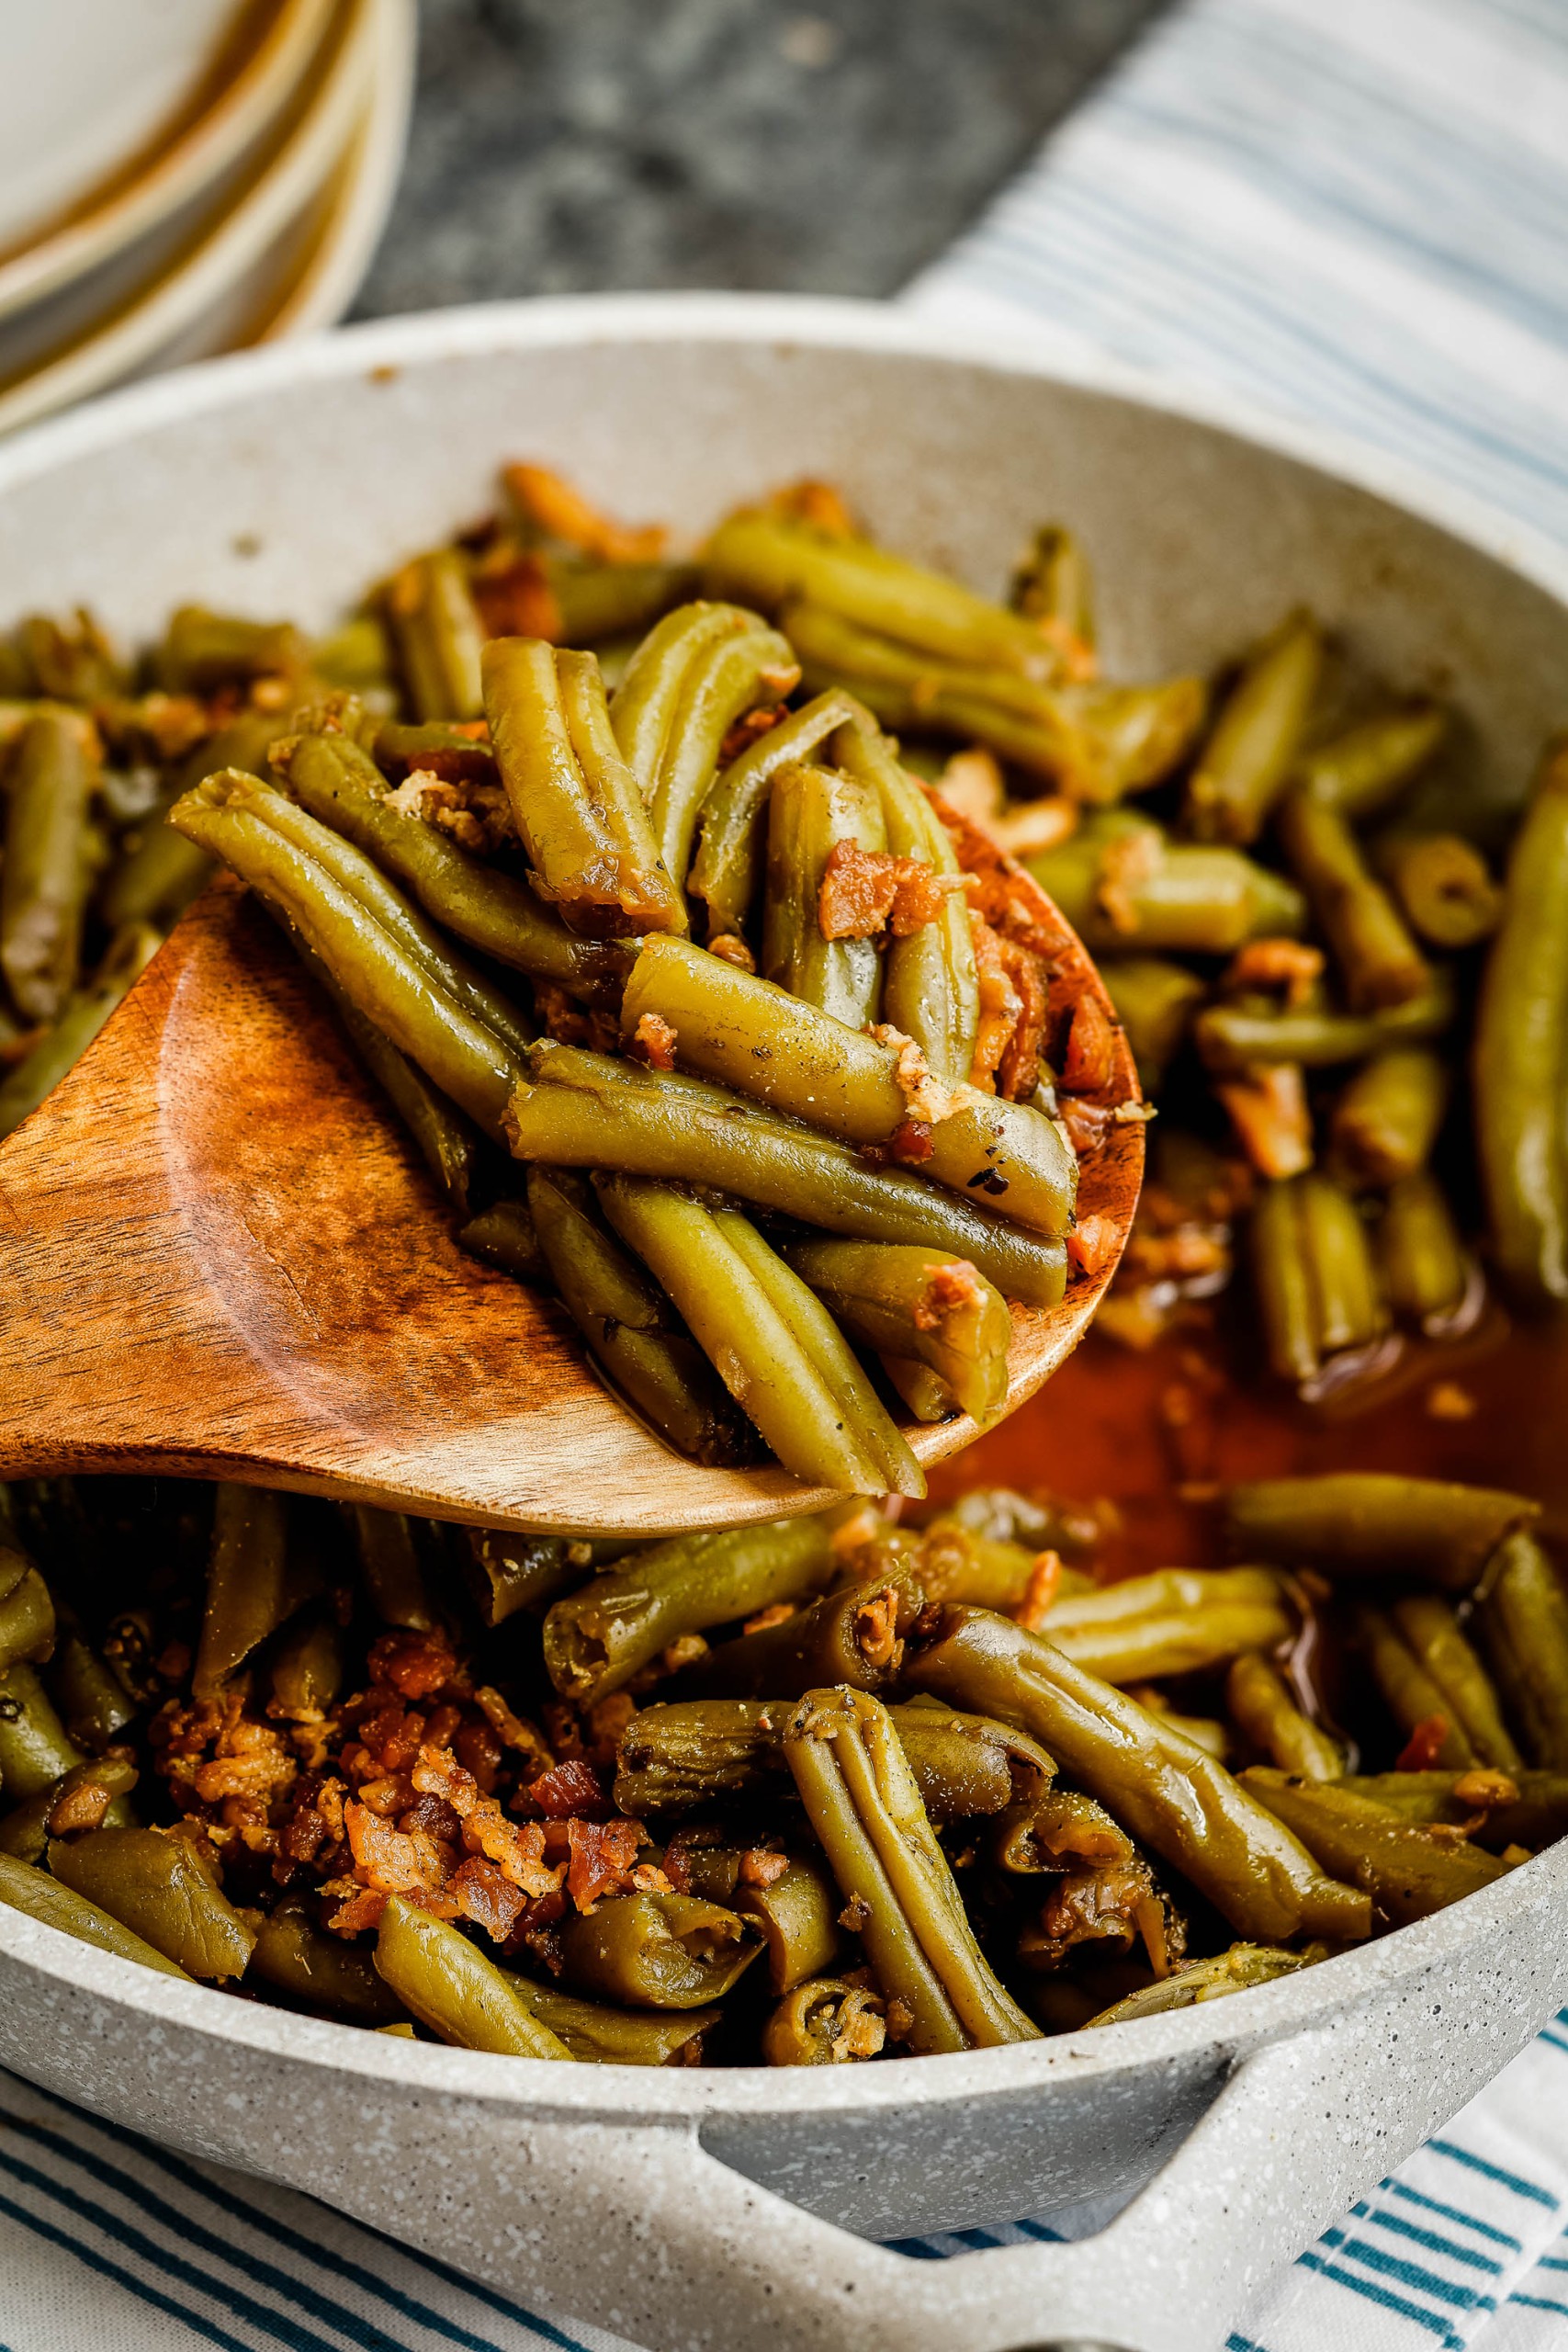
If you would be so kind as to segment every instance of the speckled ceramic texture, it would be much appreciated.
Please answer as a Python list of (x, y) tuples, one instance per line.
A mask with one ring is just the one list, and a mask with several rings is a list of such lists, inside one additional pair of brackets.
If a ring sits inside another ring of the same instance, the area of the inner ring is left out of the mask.
[[(827, 2072), (573, 2068), (443, 2050), (293, 2018), (143, 1972), (0, 1911), (0, 2061), (52, 2089), (166, 2142), (288, 2181), (560, 2315), (596, 2322), (659, 2352), (1000, 2352), (1089, 2340), (1135, 2352), (1207, 2352), (1248, 2291), (1492, 2076), (1568, 1995), (1568, 1845), (1438, 1917), (1273, 1985), (1160, 2019), (991, 2052)], [(525, 454), (564, 468), (616, 511), (699, 526), (732, 500), (795, 473), (831, 476), (898, 545), (994, 584), (1034, 520), (1061, 514), (1082, 531), (1098, 565), (1111, 669), (1211, 662), (1303, 598), (1337, 622), (1354, 651), (1400, 682), (1440, 684), (1475, 724), (1485, 789), (1517, 797), (1542, 737), (1568, 717), (1568, 565), (1543, 543), (1370, 457), (1126, 375), (1019, 354), (956, 355), (883, 311), (727, 296), (517, 305), (393, 322), (161, 380), (0, 449), (0, 625), (23, 610), (89, 601), (133, 638), (186, 598), (324, 624), (377, 571), (489, 503), (498, 458)], [(910, 2261), (868, 2240), (1034, 2212), (1147, 2184), (1098, 2240), (1001, 2249), (941, 2266)]]

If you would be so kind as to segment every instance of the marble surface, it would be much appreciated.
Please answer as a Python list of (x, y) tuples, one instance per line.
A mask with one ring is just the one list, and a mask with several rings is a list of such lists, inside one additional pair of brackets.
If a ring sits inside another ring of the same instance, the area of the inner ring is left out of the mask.
[(408, 164), (390, 222), (354, 315), (366, 317), (485, 298), (602, 289), (718, 287), (885, 296), (940, 253), (1112, 59), (1162, 9), (1163, 0), (823, 0), (809, 9), (773, 0), (422, 0), (419, 82)]

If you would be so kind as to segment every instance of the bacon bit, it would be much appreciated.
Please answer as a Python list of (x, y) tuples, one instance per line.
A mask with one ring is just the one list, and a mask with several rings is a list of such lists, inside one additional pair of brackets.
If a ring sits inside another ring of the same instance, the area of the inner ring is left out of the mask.
[(916, 1329), (928, 1333), (938, 1329), (953, 1317), (979, 1306), (983, 1300), (985, 1287), (976, 1269), (968, 1261), (954, 1260), (930, 1266), (922, 1291), (914, 1304), (912, 1317)]
[(504, 1941), (527, 1906), (528, 1898), (502, 1874), (491, 1862), (479, 1856), (470, 1856), (459, 1865), (448, 1883), (447, 1895), (457, 1905), (457, 1914), (476, 1923), (497, 1944)]
[(1007, 1100), (1026, 1101), (1035, 1092), (1040, 1078), (1040, 1057), (1047, 1020), (1048, 998), (1045, 971), (1039, 956), (1017, 941), (1003, 939), (1000, 944), (1001, 961), (1020, 1001), (1020, 1012), (997, 1068), (997, 1091)]
[(1024, 1594), (1010, 1612), (1015, 1622), (1031, 1633), (1041, 1631), (1049, 1611), (1058, 1596), (1064, 1572), (1062, 1559), (1055, 1549), (1045, 1549), (1037, 1554), (1032, 1564)]
[(1070, 1261), (1085, 1275), (1093, 1278), (1115, 1257), (1119, 1231), (1113, 1219), (1103, 1216), (1092, 1215), (1080, 1218), (1066, 1238), (1066, 1252)]
[(362, 1783), (358, 1791), (358, 1802), (384, 1819), (394, 1819), (410, 1809), (415, 1798), (412, 1783), (404, 1774), (387, 1774), (378, 1780)]
[(394, 1631), (379, 1636), (369, 1650), (367, 1663), (370, 1679), (387, 1684), (406, 1701), (415, 1702), (436, 1693), (457, 1679), (458, 1660), (439, 1632)]
[(619, 1052), (621, 1041), (618, 1023), (615, 1015), (599, 1009), (584, 1009), (558, 984), (536, 980), (534, 986), (536, 1008), (539, 1020), (553, 1042), (585, 1046), (596, 1052)]
[(604, 516), (559, 475), (541, 466), (520, 461), (508, 466), (502, 475), (508, 490), (527, 520), (545, 536), (577, 548), (585, 556), (608, 563), (652, 561), (661, 556), (670, 534), (664, 526), (625, 526)]
[(761, 511), (785, 520), (797, 521), (830, 538), (851, 538), (860, 536), (852, 513), (837, 487), (819, 480), (807, 478), (774, 492), (764, 501)]
[(738, 1883), (744, 1885), (764, 1889), (774, 1883), (791, 1867), (786, 1854), (762, 1848), (753, 1848), (743, 1852), (739, 1865)]
[(1455, 1381), (1441, 1381), (1433, 1384), (1427, 1392), (1424, 1408), (1429, 1417), (1441, 1421), (1462, 1421), (1473, 1417), (1478, 1408), (1476, 1399), (1471, 1392)]
[(417, 1895), (424, 1899), (424, 1908), (437, 1908), (437, 1916), (456, 1917), (457, 1906), (443, 1898), (447, 1867), (434, 1840), (421, 1830), (405, 1832), (393, 1827), (368, 1807), (351, 1802), (344, 1807), (344, 1820), (359, 1883), (383, 1895)]
[(853, 1611), (853, 1644), (868, 1668), (880, 1668), (891, 1666), (902, 1650), (896, 1627), (900, 1596), (896, 1587), (885, 1586), (866, 1598)]
[(623, 1690), (613, 1692), (595, 1702), (587, 1711), (587, 1723), (592, 1742), (612, 1751), (638, 1712), (631, 1692)]
[(1435, 1768), (1450, 1733), (1450, 1724), (1447, 1715), (1435, 1713), (1420, 1720), (1412, 1731), (1407, 1743), (1395, 1760), (1395, 1770), (1403, 1771), (1428, 1770)]
[(962, 876), (939, 875), (927, 860), (867, 851), (848, 838), (834, 842), (826, 861), (818, 894), (818, 926), (824, 940), (874, 936), (888, 929), (895, 938), (907, 938), (941, 916), (946, 895), (964, 887)]
[(1519, 1792), (1517, 1782), (1501, 1770), (1486, 1768), (1475, 1768), (1463, 1772), (1455, 1782), (1452, 1793), (1456, 1802), (1485, 1810), (1517, 1802)]
[(893, 1077), (906, 1099), (908, 1119), (931, 1126), (951, 1116), (960, 1107), (958, 1096), (933, 1075), (915, 1041), (888, 1023), (873, 1024), (868, 1033), (876, 1042), (889, 1048), (895, 1056)]
[(570, 1849), (566, 1883), (568, 1893), (579, 1912), (589, 1913), (607, 1895), (626, 1892), (639, 1846), (648, 1839), (641, 1823), (619, 1817), (599, 1824), (572, 1819), (566, 1824)]
[(1169, 1233), (1147, 1232), (1135, 1226), (1124, 1253), (1123, 1265), (1128, 1276), (1141, 1283), (1201, 1281), (1228, 1272), (1230, 1257), (1223, 1231), (1190, 1224)]
[(443, 776), (434, 769), (423, 766), (412, 770), (400, 785), (382, 797), (384, 805), (402, 816), (425, 822), (474, 854), (488, 858), (502, 844), (518, 839), (514, 817), (504, 787), (495, 781)]
[(756, 968), (755, 958), (746, 941), (737, 933), (729, 933), (717, 935), (708, 943), (708, 952), (736, 968), (748, 972), (754, 972)]
[(988, 749), (974, 745), (953, 754), (946, 763), (934, 788), (963, 820), (994, 836), (993, 828), (1006, 806), (1005, 784), (999, 762)]
[(689, 1891), (689, 1887), (678, 1887), (666, 1871), (651, 1863), (639, 1863), (631, 1871), (631, 1885), (634, 1890), (640, 1893), (667, 1894)]
[(676, 1057), (677, 1032), (660, 1014), (650, 1011), (639, 1016), (631, 1043), (650, 1068), (666, 1071), (674, 1069)]
[(783, 1600), (774, 1602), (743, 1622), (742, 1634), (747, 1634), (766, 1631), (788, 1621), (797, 1613), (795, 1604)]
[(673, 1673), (693, 1663), (706, 1654), (709, 1645), (701, 1634), (688, 1633), (679, 1636), (665, 1648), (660, 1662), (665, 1672)]
[(78, 1831), (92, 1830), (100, 1827), (112, 1800), (110, 1791), (89, 1780), (62, 1793), (48, 1815), (45, 1826), (50, 1837), (63, 1837)]
[(875, 1542), (886, 1530), (886, 1523), (882, 1514), (870, 1502), (863, 1504), (829, 1536), (829, 1547), (836, 1559), (842, 1560), (851, 1556), (865, 1545)]
[(1053, 850), (1072, 836), (1080, 822), (1080, 804), (1061, 794), (1052, 794), (1034, 801), (1015, 805), (994, 819), (986, 828), (1000, 847), (1013, 857), (1025, 858)]
[(1064, 1095), (1059, 1105), (1059, 1117), (1075, 1154), (1080, 1160), (1094, 1156), (1103, 1146), (1112, 1122), (1112, 1115), (1105, 1106), (1080, 1097)]
[(1319, 948), (1287, 937), (1263, 937), (1249, 941), (1236, 951), (1224, 975), (1220, 985), (1225, 995), (1280, 990), (1287, 1008), (1296, 1010), (1309, 1001), (1324, 970), (1325, 956)]
[(514, 553), (505, 549), (502, 560), (480, 561), (471, 579), (472, 593), (487, 636), (525, 636), (559, 644), (565, 634), (565, 622), (558, 601), (540, 557), (530, 552)]
[(934, 1150), (931, 1123), (917, 1119), (908, 1118), (901, 1122), (888, 1141), (886, 1156), (897, 1163), (906, 1165), (917, 1164), (931, 1158)]
[(327, 1921), (328, 1928), (345, 1938), (378, 1927), (390, 1896), (375, 1889), (358, 1887), (353, 1881), (333, 1881), (323, 1886), (322, 1894), (330, 1896), (340, 1895), (344, 1898)]
[(608, 1800), (597, 1772), (584, 1758), (570, 1758), (535, 1779), (520, 1792), (517, 1801), (551, 1820), (566, 1819), (575, 1815), (592, 1819), (604, 1819), (608, 1813)]
[(789, 715), (785, 705), (778, 704), (762, 706), (745, 714), (730, 727), (722, 741), (718, 756), (720, 766), (726, 765), (740, 756), (750, 745), (771, 731)]
[(1114, 1023), (1096, 995), (1086, 989), (1077, 1000), (1067, 1032), (1060, 1083), (1064, 1092), (1098, 1095), (1106, 1090), (1111, 1080), (1117, 1032)]
[(858, 1934), (874, 1916), (872, 1906), (863, 1895), (855, 1894), (838, 1914), (838, 1923), (848, 1932)]
[(502, 1745), (537, 1761), (542, 1769), (548, 1770), (553, 1761), (550, 1750), (538, 1729), (514, 1713), (500, 1692), (491, 1686), (479, 1686), (474, 1691), (474, 1702), (482, 1713), (489, 1726)]
[(996, 1075), (1023, 1012), (1023, 1003), (1010, 976), (1000, 935), (977, 914), (972, 914), (971, 924), (979, 991), (979, 1018), (970, 1079), (973, 1085), (987, 1091), (995, 1091)]
[(1138, 885), (1149, 878), (1158, 866), (1162, 851), (1158, 834), (1152, 829), (1120, 837), (1108, 843), (1100, 857), (1096, 896), (1100, 910), (1117, 933), (1131, 937), (1140, 929), (1140, 920), (1134, 895)]
[(444, 1797), (462, 1821), (465, 1848), (485, 1854), (511, 1883), (531, 1895), (542, 1895), (558, 1888), (561, 1874), (544, 1864), (545, 1833), (539, 1823), (515, 1825), (506, 1820), (495, 1798), (484, 1795), (448, 1750), (422, 1747), (412, 1775), (413, 1785), (421, 1793)]
[(1263, 1176), (1283, 1180), (1306, 1170), (1313, 1164), (1312, 1123), (1302, 1067), (1293, 1063), (1251, 1065), (1233, 1079), (1214, 1087), (1251, 1165)]

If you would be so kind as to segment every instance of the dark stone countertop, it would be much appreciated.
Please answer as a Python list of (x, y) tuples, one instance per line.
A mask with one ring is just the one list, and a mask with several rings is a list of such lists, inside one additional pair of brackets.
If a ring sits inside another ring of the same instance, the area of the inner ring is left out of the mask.
[(819, 0), (808, 10), (767, 0), (422, 0), (419, 83), (408, 162), (394, 212), (354, 315), (369, 316), (485, 298), (602, 289), (722, 287), (879, 296), (890, 293), (942, 251), (1132, 38), (1162, 9), (1163, 0)]

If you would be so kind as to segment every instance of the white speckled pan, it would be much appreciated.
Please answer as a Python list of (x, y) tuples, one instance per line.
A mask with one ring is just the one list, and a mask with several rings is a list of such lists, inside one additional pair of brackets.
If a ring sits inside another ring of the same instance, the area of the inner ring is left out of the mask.
[[(1159, 2019), (999, 2051), (826, 2072), (639, 2072), (487, 2058), (300, 2019), (153, 1975), (0, 1911), (0, 2060), (52, 2089), (167, 2142), (288, 2181), (563, 2316), (599, 2322), (659, 2352), (1014, 2352), (1089, 2339), (1132, 2352), (1194, 2352), (1213, 2345), (1247, 2291), (1493, 2075), (1568, 1993), (1568, 1844), (1435, 1920), (1266, 1988)], [(1528, 534), (1359, 451), (1273, 426), (1111, 369), (948, 349), (885, 311), (856, 306), (705, 297), (514, 305), (389, 323), (160, 380), (0, 450), (0, 616), (89, 600), (127, 635), (150, 634), (186, 598), (321, 624), (377, 571), (489, 503), (497, 459), (524, 453), (562, 467), (616, 511), (699, 526), (739, 495), (807, 470), (835, 479), (898, 545), (994, 583), (1031, 523), (1058, 514), (1081, 529), (1099, 569), (1111, 669), (1209, 662), (1303, 598), (1393, 679), (1441, 684), (1475, 723), (1486, 790), (1517, 794), (1544, 734), (1568, 718), (1568, 564)], [(1145, 2182), (1137, 2200), (1097, 2241), (1001, 2249), (945, 2265), (915, 2263), (864, 2240), (1038, 2211)]]

